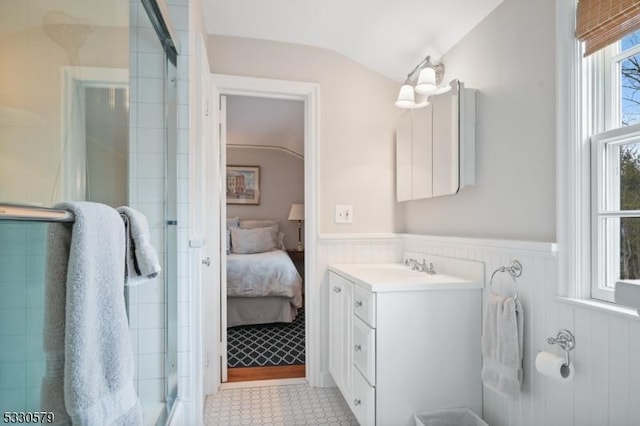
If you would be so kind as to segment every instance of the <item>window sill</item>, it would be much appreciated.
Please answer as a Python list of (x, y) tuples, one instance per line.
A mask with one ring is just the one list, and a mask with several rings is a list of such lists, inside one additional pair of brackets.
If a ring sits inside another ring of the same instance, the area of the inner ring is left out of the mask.
[(622, 317), (627, 319), (640, 320), (640, 317), (637, 310), (619, 305), (591, 299), (579, 299), (564, 297), (555, 297), (555, 301), (573, 306), (579, 308)]

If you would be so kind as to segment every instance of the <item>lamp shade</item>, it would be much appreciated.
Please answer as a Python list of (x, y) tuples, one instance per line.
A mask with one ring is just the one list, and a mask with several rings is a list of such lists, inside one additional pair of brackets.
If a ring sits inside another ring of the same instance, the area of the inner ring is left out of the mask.
[(408, 84), (402, 84), (401, 88), (395, 105), (400, 108), (413, 108), (415, 105), (414, 90), (412, 86)]
[(292, 204), (288, 218), (288, 220), (297, 221), (303, 221), (304, 219), (304, 205), (302, 204)]
[(417, 84), (416, 83), (415, 91), (421, 94), (428, 94), (437, 88), (436, 79), (436, 74), (434, 69), (430, 67), (426, 67), (420, 71)]

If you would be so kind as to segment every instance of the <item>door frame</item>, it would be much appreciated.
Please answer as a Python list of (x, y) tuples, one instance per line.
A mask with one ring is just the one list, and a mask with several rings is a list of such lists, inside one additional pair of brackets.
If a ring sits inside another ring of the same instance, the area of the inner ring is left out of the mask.
[[(321, 330), (322, 306), (322, 290), (316, 281), (317, 273), (317, 261), (316, 257), (318, 234), (319, 181), (318, 176), (320, 159), (319, 154), (320, 140), (319, 136), (320, 110), (320, 85), (313, 83), (218, 74), (212, 74), (213, 81), (220, 95), (235, 95), (283, 99), (300, 100), (304, 102), (304, 147), (305, 233), (304, 237), (305, 249), (305, 277), (304, 281), (305, 301), (306, 364), (305, 369), (306, 379), (309, 385), (315, 387), (321, 386), (322, 362)], [(226, 193), (220, 190), (220, 206), (226, 206)], [(225, 176), (221, 169), (219, 185), (221, 189), (225, 187)], [(226, 140), (220, 140), (220, 150), (226, 152)], [(221, 218), (221, 226), (226, 224), (226, 218)], [(217, 259), (223, 258), (217, 255)]]
[[(77, 118), (74, 113), (77, 107), (81, 110), (84, 118), (85, 110), (85, 88), (114, 88), (129, 90), (129, 70), (125, 68), (112, 68), (81, 66), (65, 66), (61, 68), (62, 88), (62, 96), (60, 138), (63, 149), (62, 166), (63, 171), (57, 179), (54, 196), (55, 200), (73, 200), (84, 199), (86, 191), (86, 135), (85, 122), (81, 123), (85, 131), (82, 141), (75, 141), (72, 135)], [(84, 187), (78, 187), (76, 172), (83, 176)], [(84, 153), (84, 158), (78, 158), (78, 150)], [(78, 146), (77, 142), (82, 142), (82, 146)]]

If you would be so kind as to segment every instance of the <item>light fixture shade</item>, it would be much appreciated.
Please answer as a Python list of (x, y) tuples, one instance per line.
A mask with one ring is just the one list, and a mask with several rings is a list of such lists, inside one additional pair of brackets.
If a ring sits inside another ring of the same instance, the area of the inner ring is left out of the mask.
[(435, 95), (445, 93), (451, 90), (451, 86), (448, 84), (443, 85), (439, 86), (430, 94)]
[(412, 86), (408, 84), (403, 84), (401, 88), (395, 105), (400, 108), (413, 108), (415, 105), (414, 90)]
[(288, 220), (295, 221), (304, 221), (304, 205), (302, 204), (292, 204), (288, 218)]
[(437, 88), (436, 79), (436, 74), (434, 69), (430, 67), (426, 67), (420, 71), (417, 83), (415, 89), (416, 92), (422, 94), (428, 94)]
[(413, 107), (411, 108), (415, 109), (419, 109), (425, 107), (429, 105), (428, 96), (426, 95), (417, 93), (415, 96), (415, 103)]

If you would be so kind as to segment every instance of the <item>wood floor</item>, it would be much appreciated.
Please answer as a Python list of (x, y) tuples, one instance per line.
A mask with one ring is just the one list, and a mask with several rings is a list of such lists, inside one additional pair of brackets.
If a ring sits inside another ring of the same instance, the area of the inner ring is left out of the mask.
[(305, 365), (291, 365), (287, 366), (252, 367), (244, 367), (228, 368), (228, 382), (236, 382), (262, 380), (284, 379), (295, 378), (301, 378), (305, 377)]

